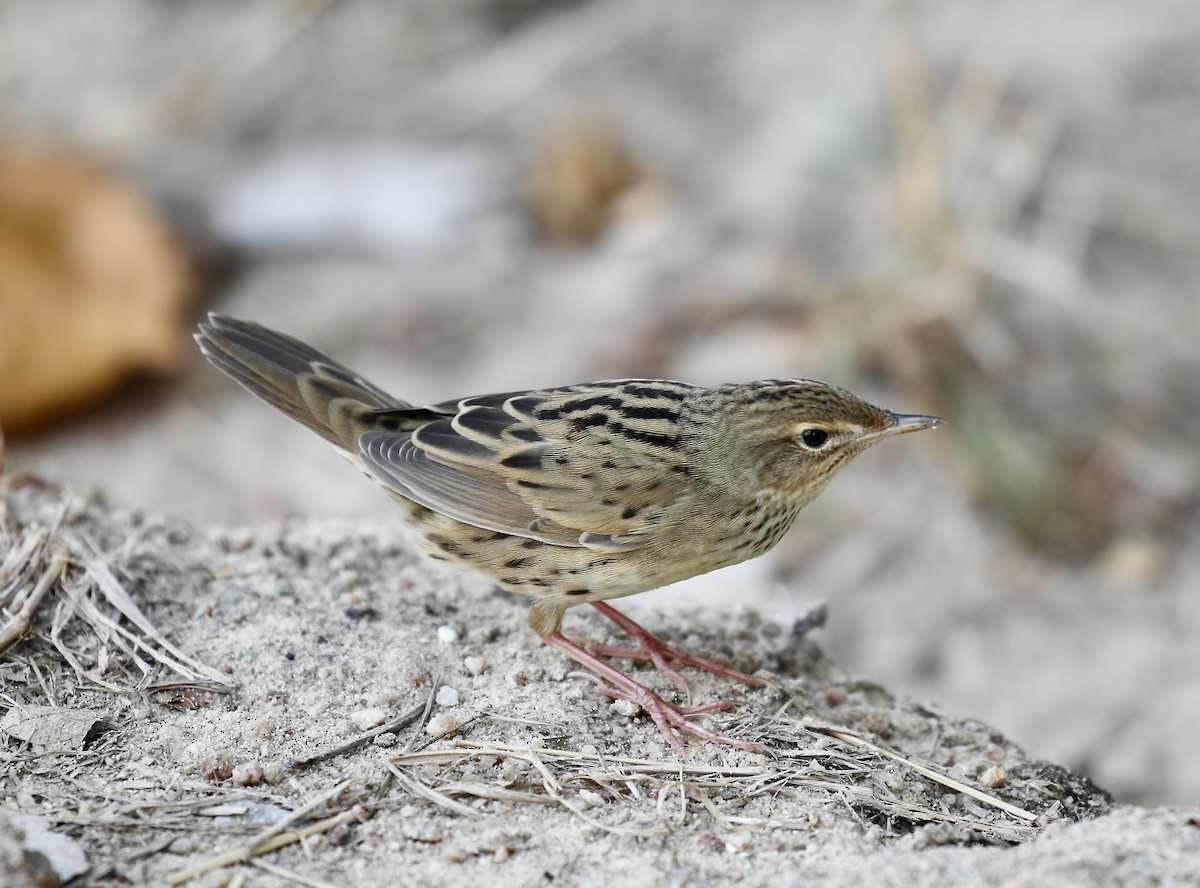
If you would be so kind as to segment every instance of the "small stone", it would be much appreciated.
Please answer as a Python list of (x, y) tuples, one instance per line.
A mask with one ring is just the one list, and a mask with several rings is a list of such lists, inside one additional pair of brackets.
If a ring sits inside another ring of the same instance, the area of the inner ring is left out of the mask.
[(204, 758), (200, 763), (200, 772), (203, 779), (212, 782), (218, 782), (229, 778), (233, 771), (233, 765), (227, 756), (220, 754)]
[(1002, 768), (994, 765), (989, 767), (980, 775), (979, 780), (983, 785), (993, 789), (998, 788), (1006, 784), (1007, 780), (1007, 772)]
[(697, 840), (702, 850), (711, 853), (724, 853), (727, 849), (726, 843), (718, 837), (710, 833), (703, 833)]
[(373, 741), (374, 745), (381, 747), (389, 747), (395, 745), (398, 739), (397, 733), (391, 732), (386, 732), (375, 737)]
[(639, 712), (640, 708), (637, 704), (629, 700), (617, 700), (612, 705), (612, 709), (620, 715), (626, 717), (633, 717)]
[(457, 722), (453, 715), (446, 713), (439, 713), (431, 718), (426, 728), (426, 733), (431, 736), (439, 736), (453, 731), (457, 726)]
[(578, 792), (579, 799), (589, 808), (601, 807), (604, 803), (604, 799), (602, 795), (594, 791), (585, 789)]
[(387, 711), (378, 707), (370, 707), (355, 712), (350, 715), (351, 722), (361, 731), (366, 731), (383, 724), (387, 718)]
[(579, 754), (589, 756), (594, 756), (598, 755), (598, 748), (592, 744), (585, 744), (578, 749)]
[(347, 824), (343, 823), (336, 826), (328, 832), (328, 839), (330, 844), (335, 847), (347, 847), (355, 838), (355, 831)]
[(394, 705), (400, 697), (393, 691), (371, 693), (366, 699), (365, 702), (368, 707), (388, 707)]
[(447, 645), (456, 643), (459, 639), (459, 635), (456, 629), (448, 625), (443, 625), (437, 628), (437, 636), (440, 643)]
[(443, 840), (444, 836), (443, 830), (437, 822), (425, 817), (416, 816), (409, 819), (403, 819), (400, 823), (400, 833), (408, 839), (426, 844), (438, 844)]
[(264, 775), (262, 766), (256, 762), (251, 762), (247, 763), (240, 763), (233, 768), (232, 775), (232, 779), (235, 785), (244, 786), (254, 786), (263, 782)]
[(173, 854), (185, 856), (195, 853), (200, 848), (202, 843), (197, 837), (185, 835), (173, 839), (168, 847), (169, 852)]
[(439, 705), (449, 707), (458, 705), (460, 701), (460, 697), (459, 693), (455, 688), (448, 686), (443, 686), (438, 689), (435, 700)]
[(265, 782), (271, 785), (278, 785), (285, 779), (287, 771), (281, 762), (277, 761), (272, 761), (263, 764), (263, 777)]
[(469, 674), (473, 676), (477, 676), (483, 673), (487, 666), (487, 661), (481, 656), (474, 655), (465, 657), (463, 663), (464, 667)]

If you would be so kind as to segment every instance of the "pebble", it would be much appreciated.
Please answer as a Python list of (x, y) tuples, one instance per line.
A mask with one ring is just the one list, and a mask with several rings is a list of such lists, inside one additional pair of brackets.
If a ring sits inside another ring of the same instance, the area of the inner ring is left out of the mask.
[(397, 702), (399, 695), (392, 691), (370, 693), (365, 702), (368, 707), (387, 707), (393, 705)]
[(437, 636), (440, 643), (447, 645), (456, 643), (459, 639), (459, 635), (456, 629), (448, 625), (443, 625), (437, 628)]
[(241, 786), (253, 786), (258, 785), (264, 781), (264, 774), (262, 766), (256, 762), (250, 762), (248, 763), (240, 763), (233, 768), (232, 775), (233, 784)]
[(439, 705), (448, 707), (458, 705), (460, 701), (460, 697), (459, 693), (455, 688), (447, 686), (442, 686), (438, 689), (435, 700)]
[(287, 771), (282, 763), (278, 761), (270, 761), (263, 765), (263, 777), (265, 782), (271, 785), (281, 784), (287, 775)]
[(612, 705), (612, 709), (622, 716), (629, 717), (633, 717), (639, 712), (640, 708), (637, 704), (629, 700), (617, 700)]
[(361, 731), (366, 731), (383, 724), (387, 718), (387, 711), (378, 707), (371, 707), (356, 711), (350, 715), (351, 722)]
[(196, 852), (201, 846), (200, 840), (196, 837), (184, 835), (176, 838), (172, 841), (168, 847), (170, 853), (178, 855), (188, 855)]
[(477, 676), (483, 673), (487, 667), (487, 661), (481, 656), (474, 655), (465, 657), (463, 661), (463, 665), (467, 672), (473, 676)]
[(217, 782), (227, 779), (232, 775), (233, 765), (226, 755), (220, 754), (205, 757), (200, 763), (200, 771), (203, 779), (210, 782)]
[(594, 791), (585, 789), (578, 792), (579, 799), (589, 808), (593, 808), (598, 807), (604, 804), (604, 798), (598, 793)]
[(431, 718), (426, 728), (426, 733), (431, 736), (439, 736), (453, 731), (457, 726), (457, 722), (453, 715), (446, 713), (439, 713)]
[(979, 780), (983, 785), (994, 789), (1003, 786), (1007, 781), (1007, 772), (1002, 768), (994, 765), (989, 767), (980, 775)]

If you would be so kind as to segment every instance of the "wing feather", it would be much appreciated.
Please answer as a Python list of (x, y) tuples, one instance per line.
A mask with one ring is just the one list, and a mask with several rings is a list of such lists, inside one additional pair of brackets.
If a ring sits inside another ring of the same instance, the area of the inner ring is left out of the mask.
[[(453, 418), (439, 418), (410, 431), (371, 430), (360, 437), (360, 455), (367, 470), (384, 485), (434, 511), (478, 527), (563, 545), (615, 552), (638, 548), (653, 538), (653, 529), (663, 515), (689, 497), (686, 473), (670, 472), (678, 440), (678, 413), (686, 386), (656, 400), (650, 383), (636, 380), (477, 397), (432, 406), (426, 416), (442, 416), (455, 409)], [(638, 398), (616, 389), (623, 384), (642, 394)]]

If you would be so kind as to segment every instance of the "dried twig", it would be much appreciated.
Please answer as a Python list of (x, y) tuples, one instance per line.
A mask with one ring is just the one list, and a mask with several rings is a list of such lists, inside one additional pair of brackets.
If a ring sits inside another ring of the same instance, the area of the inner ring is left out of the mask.
[(386, 733), (394, 733), (406, 727), (424, 713), (427, 719), (430, 705), (436, 692), (436, 683), (427, 700), (415, 705), (391, 721), (365, 732), (338, 745), (304, 758), (290, 760), (285, 765), (292, 770), (300, 770), (370, 744), (376, 737)]
[[(434, 788), (421, 784), (421, 794), (439, 793), (439, 805), (454, 794), (514, 803), (558, 804), (598, 829), (622, 835), (657, 836), (680, 825), (679, 817), (668, 813), (668, 794), (678, 790), (681, 806), (690, 796), (723, 828), (748, 827), (807, 828), (807, 821), (790, 825), (777, 817), (750, 817), (725, 812), (715, 799), (732, 796), (742, 802), (756, 797), (792, 793), (823, 795), (842, 804), (917, 823), (946, 823), (1005, 841), (1017, 841), (1030, 836), (1035, 815), (940, 772), (936, 768), (875, 744), (842, 727), (779, 721), (778, 733), (760, 738), (792, 745), (806, 736), (815, 742), (823, 736), (870, 753), (869, 758), (829, 746), (790, 750), (779, 749), (774, 761), (760, 766), (731, 766), (648, 760), (548, 748), (533, 749), (459, 739), (453, 747), (398, 754), (389, 761), (395, 772), (424, 765), (451, 766), (481, 759), (508, 759), (527, 762), (540, 778), (541, 792), (506, 785), (494, 787), (476, 780), (448, 781)], [(879, 779), (878, 754), (905, 765), (926, 778), (987, 805), (1000, 814), (1016, 818), (1020, 823), (986, 818), (979, 809), (956, 812), (937, 804), (897, 797)], [(585, 813), (587, 806), (572, 796), (570, 786), (596, 786), (611, 799), (652, 800), (659, 828), (604, 823)]]
[(252, 866), (296, 884), (307, 886), (311, 888), (338, 888), (332, 883), (315, 879), (258, 859), (247, 861)]
[(181, 884), (199, 875), (253, 858), (312, 836), (325, 833), (340, 825), (356, 820), (363, 821), (367, 820), (367, 812), (358, 805), (351, 809), (316, 822), (301, 829), (284, 832), (263, 841), (235, 848), (201, 863), (169, 874), (166, 880), (171, 885)]

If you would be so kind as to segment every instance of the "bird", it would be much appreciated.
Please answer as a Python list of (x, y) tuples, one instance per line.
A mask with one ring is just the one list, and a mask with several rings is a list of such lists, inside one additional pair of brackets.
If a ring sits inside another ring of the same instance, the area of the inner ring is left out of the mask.
[[(715, 743), (761, 752), (754, 742), (724, 736), (696, 719), (698, 714), (728, 707), (729, 700), (685, 710), (665, 699), (603, 658), (646, 660), (686, 689), (686, 679), (671, 664), (685, 664), (755, 686), (763, 682), (724, 663), (670, 646), (607, 602), (757, 557), (778, 543), (798, 515), (853, 458), (878, 441), (940, 425), (938, 416), (900, 414), (874, 406), (844, 389), (811, 379), (773, 379), (708, 387), (670, 380), (624, 379), (470, 396), (419, 407), (400, 400), (305, 343), (256, 323), (211, 313), (194, 335), (208, 361), (261, 400), (323, 437), (402, 505), (427, 555), (487, 574), (503, 589), (532, 599), (528, 624), (543, 641), (597, 675), (602, 694), (633, 702), (650, 715), (668, 742), (683, 749), (682, 733)], [(636, 643), (631, 648), (580, 644), (562, 633), (564, 611), (587, 602), (614, 622)]]

